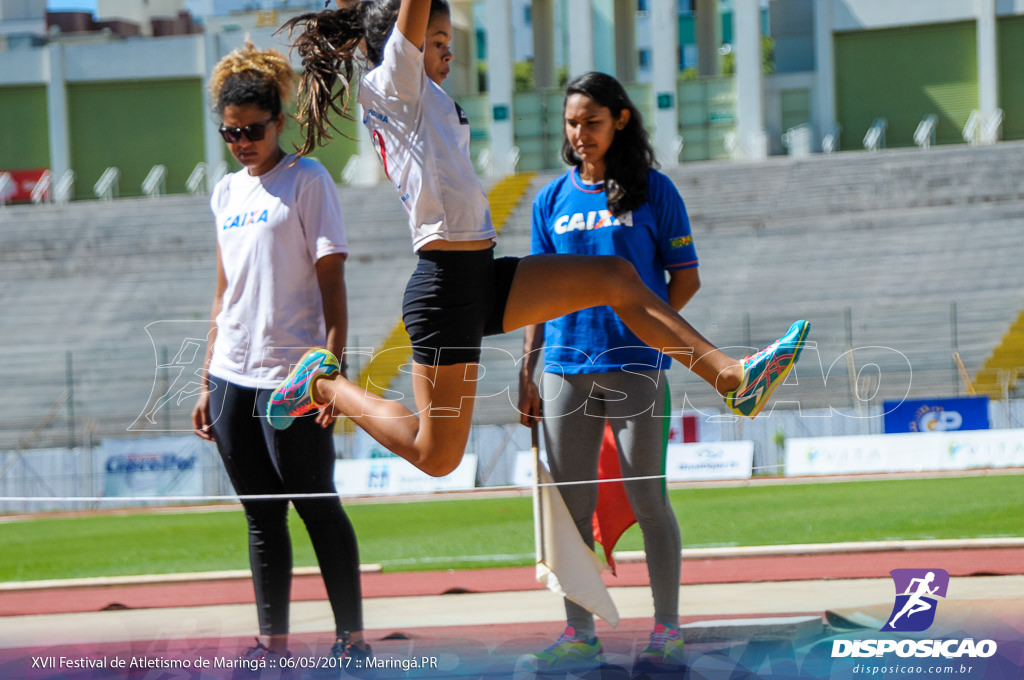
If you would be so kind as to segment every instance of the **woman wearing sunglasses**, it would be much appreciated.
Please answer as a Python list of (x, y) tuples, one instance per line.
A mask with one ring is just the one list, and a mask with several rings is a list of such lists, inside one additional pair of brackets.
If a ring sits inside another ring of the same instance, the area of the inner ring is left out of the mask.
[(333, 414), (323, 411), (298, 419), (286, 433), (273, 430), (263, 416), (270, 395), (309, 345), (322, 345), (342, 357), (348, 332), (344, 264), (349, 247), (335, 184), (321, 164), (283, 152), (279, 140), (286, 120), (281, 107), (294, 90), (294, 74), (285, 57), (275, 50), (260, 50), (249, 42), (217, 63), (210, 80), (211, 102), (222, 121), (220, 133), (242, 168), (220, 180), (210, 198), (217, 233), (218, 267), (205, 369), (205, 387), (192, 413), (196, 435), (215, 442), (235, 490), (241, 496), (249, 531), (249, 549), (261, 637), (245, 655), (252, 663), (287, 655), (292, 557), (287, 521), (289, 500), (293, 503), (310, 536), (334, 615), (337, 641), (331, 651), (335, 657), (363, 654), (361, 591), (356, 533), (335, 493), (333, 478), (335, 455), (332, 434)]

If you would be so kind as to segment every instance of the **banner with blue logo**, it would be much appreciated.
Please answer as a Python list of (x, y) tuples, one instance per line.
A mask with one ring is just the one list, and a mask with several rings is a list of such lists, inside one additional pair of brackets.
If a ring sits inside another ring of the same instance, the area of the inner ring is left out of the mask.
[(97, 459), (102, 466), (102, 496), (107, 497), (154, 497), (197, 496), (202, 495), (202, 479), (199, 462), (202, 451), (202, 442), (196, 438), (180, 437), (161, 437), (145, 439), (125, 440), (103, 440)]
[(941, 398), (922, 400), (885, 401), (883, 406), (884, 412), (884, 433), (925, 432), (941, 432), (963, 430), (976, 430), (989, 429), (988, 404), (988, 396), (963, 398)]

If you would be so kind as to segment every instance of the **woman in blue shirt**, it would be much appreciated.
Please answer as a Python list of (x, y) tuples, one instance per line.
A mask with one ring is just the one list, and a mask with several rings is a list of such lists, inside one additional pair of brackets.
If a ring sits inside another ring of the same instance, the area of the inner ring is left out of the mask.
[[(665, 373), (672, 360), (640, 341), (608, 306), (584, 309), (526, 329), (520, 381), (521, 421), (529, 426), (541, 419), (552, 477), (557, 483), (596, 480), (606, 419), (611, 424), (624, 477), (645, 478), (623, 484), (643, 534), (655, 610), (655, 625), (648, 647), (638, 657), (638, 666), (661, 668), (682, 663), (683, 642), (678, 630), (678, 598), (681, 562), (681, 537), (665, 486), (666, 420), (669, 410), (668, 386)], [(675, 310), (681, 310), (699, 289), (698, 260), (684, 203), (672, 182), (656, 169), (655, 157), (640, 114), (621, 85), (614, 77), (592, 71), (569, 82), (565, 98), (562, 158), (572, 169), (540, 190), (533, 203), (532, 254), (618, 255), (630, 261), (646, 285)], [(567, 629), (551, 647), (526, 659), (538, 672), (601, 664), (602, 650), (590, 612), (566, 598)], [(584, 540), (593, 547), (592, 517), (598, 501), (597, 483), (562, 485), (560, 492)], [(533, 373), (543, 344), (543, 408)]]

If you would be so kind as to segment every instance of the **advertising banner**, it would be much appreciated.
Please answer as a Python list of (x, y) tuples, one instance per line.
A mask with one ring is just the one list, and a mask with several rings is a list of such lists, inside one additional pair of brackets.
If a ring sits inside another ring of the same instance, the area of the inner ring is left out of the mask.
[(127, 440), (103, 440), (96, 457), (102, 471), (102, 495), (106, 497), (195, 496), (202, 495), (202, 477), (200, 472), (199, 457), (202, 451), (200, 439), (185, 437), (164, 437), (158, 438)]
[(466, 454), (455, 471), (445, 477), (432, 477), (422, 472), (400, 457), (384, 458), (370, 458), (336, 461), (334, 478), (338, 495), (345, 497), (380, 494), (423, 493), (469, 489), (474, 488), (477, 466), (477, 455)]
[[(753, 441), (719, 442), (687, 444), (670, 443), (667, 448), (666, 481), (690, 481), (707, 480), (746, 479), (752, 477)], [(533, 465), (531, 451), (521, 451), (517, 453), (513, 484), (520, 486), (532, 485)], [(541, 459), (547, 465), (546, 452), (541, 451)]]
[(12, 186), (8, 188), (3, 197), (4, 201), (10, 203), (31, 202), (32, 192), (38, 182), (47, 170), (47, 168), (39, 168), (37, 169), (7, 170), (0, 170), (0, 172), (7, 172), (11, 177), (13, 182)]
[(787, 476), (921, 471), (962, 470), (977, 468), (1024, 467), (1024, 430), (1001, 430), (892, 434), (871, 436), (792, 438), (787, 440), (785, 471)]
[(667, 452), (666, 475), (667, 481), (691, 481), (708, 480), (747, 479), (752, 476), (753, 441), (728, 441), (722, 442), (683, 444), (669, 444)]
[(988, 412), (989, 400), (987, 396), (965, 398), (941, 398), (925, 400), (886, 401), (883, 406), (884, 414), (884, 432), (889, 433), (922, 432), (938, 432), (964, 430), (984, 430), (990, 428)]

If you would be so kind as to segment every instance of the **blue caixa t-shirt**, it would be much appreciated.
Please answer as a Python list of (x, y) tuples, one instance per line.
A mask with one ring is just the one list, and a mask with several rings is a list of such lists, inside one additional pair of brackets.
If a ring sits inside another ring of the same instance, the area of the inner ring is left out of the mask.
[[(649, 201), (630, 212), (615, 218), (608, 209), (603, 184), (585, 184), (575, 168), (542, 188), (533, 202), (532, 253), (618, 255), (632, 262), (642, 279), (658, 296), (667, 301), (666, 271), (696, 267), (698, 260), (684, 203), (673, 183), (658, 171), (651, 169), (648, 176)], [(671, 360), (639, 340), (607, 305), (579, 311), (545, 323), (544, 371), (572, 374), (667, 368)]]

